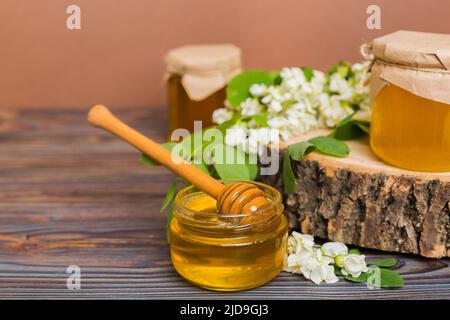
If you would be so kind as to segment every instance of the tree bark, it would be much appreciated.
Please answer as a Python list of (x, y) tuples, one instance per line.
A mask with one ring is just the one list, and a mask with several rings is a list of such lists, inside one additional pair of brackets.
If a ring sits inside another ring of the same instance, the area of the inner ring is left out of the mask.
[[(322, 238), (368, 248), (415, 254), (433, 258), (450, 257), (450, 173), (422, 173), (403, 170), (392, 167), (382, 162), (371, 152), (366, 139), (349, 142), (351, 152), (349, 158), (334, 158), (314, 153), (310, 154), (301, 162), (293, 162), (293, 169), (296, 175), (297, 184), (295, 193), (285, 196), (286, 214), (290, 220), (290, 228)], [(263, 180), (282, 189), (281, 171), (277, 177), (262, 177)]]

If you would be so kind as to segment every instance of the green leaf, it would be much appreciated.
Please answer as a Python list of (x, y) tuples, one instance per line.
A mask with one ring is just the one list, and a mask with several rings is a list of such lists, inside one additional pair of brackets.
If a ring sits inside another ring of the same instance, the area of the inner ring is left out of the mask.
[(378, 268), (371, 271), (369, 276), (367, 279), (367, 283), (374, 287), (389, 288), (399, 288), (403, 287), (404, 283), (404, 279), (396, 272), (388, 269)]
[(350, 275), (345, 276), (345, 279), (349, 281), (355, 282), (362, 283), (366, 282), (371, 273), (369, 272), (362, 272), (358, 277), (354, 277)]
[(358, 249), (354, 248), (352, 249), (350, 249), (348, 253), (351, 254), (361, 255), (361, 253)]
[(312, 69), (308, 67), (303, 67), (301, 68), (307, 81), (311, 81), (314, 76), (314, 72), (313, 69)]
[(210, 173), (207, 166), (203, 163), (192, 163), (192, 165), (196, 167), (198, 169), (209, 175), (210, 175)]
[(172, 201), (176, 193), (177, 181), (175, 180), (170, 186), (165, 199), (161, 208), (160, 211), (163, 211)]
[(384, 268), (391, 268), (396, 266), (397, 264), (397, 259), (393, 258), (387, 258), (389, 259), (385, 259), (373, 261), (370, 263), (368, 264), (371, 265), (376, 266)]
[(256, 115), (249, 116), (242, 118), (245, 119), (251, 119), (255, 121), (259, 126), (263, 127), (267, 127), (268, 125), (268, 119), (266, 115), (258, 114)]
[(365, 135), (366, 135), (367, 132), (361, 128), (360, 123), (359, 121), (355, 120), (352, 119), (353, 114), (344, 119), (339, 123), (337, 125), (333, 133), (333, 137), (340, 140), (350, 140), (357, 139)]
[(341, 268), (335, 265), (334, 266), (334, 272), (336, 276), (343, 276), (341, 269)]
[(364, 121), (358, 121), (357, 124), (361, 130), (368, 134), (370, 134), (370, 122)]
[(239, 113), (235, 113), (230, 120), (224, 122), (217, 127), (217, 128), (223, 132), (227, 131), (225, 130), (233, 126), (241, 117)]
[(296, 182), (295, 176), (292, 167), (291, 163), (291, 159), (288, 151), (286, 151), (284, 156), (283, 163), (283, 190), (285, 194), (289, 194), (295, 192)]
[(312, 143), (305, 141), (303, 141), (298, 143), (294, 144), (288, 146), (288, 151), (291, 158), (292, 159), (296, 161), (302, 161), (305, 155), (314, 151), (317, 148)]
[(178, 155), (186, 160), (190, 160), (198, 151), (202, 149), (203, 145), (203, 130), (202, 130), (195, 132), (184, 138), (182, 142), (180, 144), (181, 150), (180, 148), (181, 154), (179, 153)]
[(271, 84), (273, 80), (273, 75), (266, 71), (254, 70), (248, 70), (250, 71), (245, 71), (232, 78), (227, 87), (226, 91), (227, 95), (227, 99), (230, 104), (234, 106), (239, 106), (240, 103), (247, 99), (250, 95), (249, 88), (254, 84)]
[(259, 168), (257, 164), (252, 164), (248, 163), (246, 164), (249, 174), (249, 180), (253, 181), (257, 178), (258, 174)]
[[(214, 152), (221, 151), (222, 154), (214, 154), (214, 168), (221, 179), (232, 179), (247, 180), (251, 180), (250, 167), (246, 163), (245, 159), (246, 159), (245, 153), (239, 148), (229, 146), (223, 143), (218, 144)], [(229, 157), (234, 154), (233, 158)]]
[(349, 153), (349, 149), (348, 145), (344, 142), (328, 136), (320, 136), (309, 140), (308, 142), (312, 144), (316, 147), (316, 151), (318, 151), (323, 154), (332, 156), (337, 157), (346, 157)]
[(282, 81), (282, 80), (279, 69), (275, 71), (270, 71), (269, 74), (271, 78), (271, 84), (278, 85), (280, 85)]
[(169, 243), (170, 243), (171, 234), (170, 229), (170, 227), (173, 217), (174, 206), (171, 206), (167, 219), (166, 226), (166, 238)]
[[(144, 164), (155, 166), (161, 165), (159, 163), (149, 156), (145, 154), (142, 154), (141, 157), (140, 161)], [(170, 151), (172, 151), (172, 150), (176, 144), (175, 142), (167, 142), (160, 145)]]
[(211, 130), (218, 130), (215, 128), (205, 128), (207, 129), (200, 130), (189, 135), (184, 137), (183, 141), (177, 144), (172, 148), (172, 152), (184, 159), (188, 161), (195, 162), (199, 161), (203, 162), (203, 152), (207, 146), (213, 142), (218, 142), (213, 139), (214, 141), (205, 140), (205, 135)]
[(331, 67), (328, 72), (329, 76), (330, 75), (337, 72), (341, 77), (348, 78), (351, 74), (351, 63), (350, 63), (346, 61), (340, 61), (340, 62), (332, 66)]

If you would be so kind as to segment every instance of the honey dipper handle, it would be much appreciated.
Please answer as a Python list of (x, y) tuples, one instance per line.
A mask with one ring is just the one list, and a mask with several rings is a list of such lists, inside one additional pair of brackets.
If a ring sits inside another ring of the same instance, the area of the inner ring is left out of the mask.
[(154, 159), (172, 171), (176, 174), (216, 199), (225, 187), (222, 183), (203, 172), (174, 154), (149, 138), (143, 135), (127, 125), (112, 114), (109, 109), (102, 105), (96, 105), (89, 110), (88, 121), (93, 125), (106, 130), (120, 138)]

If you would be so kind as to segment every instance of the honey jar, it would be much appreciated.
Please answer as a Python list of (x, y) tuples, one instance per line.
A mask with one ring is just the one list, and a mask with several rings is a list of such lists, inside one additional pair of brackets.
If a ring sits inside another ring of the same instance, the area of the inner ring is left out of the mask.
[(406, 31), (399, 31), (376, 39), (372, 43), (371, 48), (374, 60), (371, 69), (371, 86), (372, 117), (370, 137), (371, 148), (382, 160), (397, 167), (413, 171), (436, 172), (450, 171), (450, 35), (436, 34)]
[(230, 44), (214, 44), (210, 45), (192, 45), (180, 47), (169, 51), (165, 58), (167, 66), (167, 87), (169, 115), (169, 133), (178, 128), (185, 128), (192, 132), (194, 128), (194, 121), (202, 121), (203, 128), (212, 125), (212, 112), (216, 109), (224, 106), (224, 102), (226, 98), (225, 87), (230, 79), (241, 71), (241, 53), (239, 48)]
[(236, 215), (218, 214), (216, 208), (216, 200), (191, 186), (180, 191), (175, 198), (173, 219), (170, 224), (170, 246), (171, 258), (175, 269), (183, 277), (194, 284), (208, 289), (220, 291), (231, 291), (247, 289), (259, 286), (271, 280), (282, 270), (287, 251), (287, 240), (288, 224), (283, 212), (282, 198), (279, 192), (270, 186), (255, 182), (252, 182), (265, 192), (272, 206), (263, 210), (256, 211), (250, 215)]

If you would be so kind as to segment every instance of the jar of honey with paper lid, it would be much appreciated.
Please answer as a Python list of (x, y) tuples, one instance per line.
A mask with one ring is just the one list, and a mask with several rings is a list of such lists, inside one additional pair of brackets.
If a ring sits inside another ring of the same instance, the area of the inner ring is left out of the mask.
[(370, 83), (372, 107), (372, 116), (370, 140), (372, 149), (381, 159), (390, 164), (408, 170), (430, 172), (439, 172), (450, 171), (450, 35), (405, 31), (400, 31), (374, 39), (371, 45), (374, 60), (371, 69), (371, 79)]
[(167, 85), (169, 116), (169, 133), (178, 128), (185, 128), (192, 132), (194, 128), (194, 121), (202, 121), (202, 127), (212, 126), (212, 112), (216, 109), (224, 106), (224, 102), (226, 98), (225, 88), (229, 80), (241, 71), (241, 52), (239, 48), (230, 44), (211, 44), (209, 45), (189, 45), (170, 50), (165, 57), (167, 68)]

